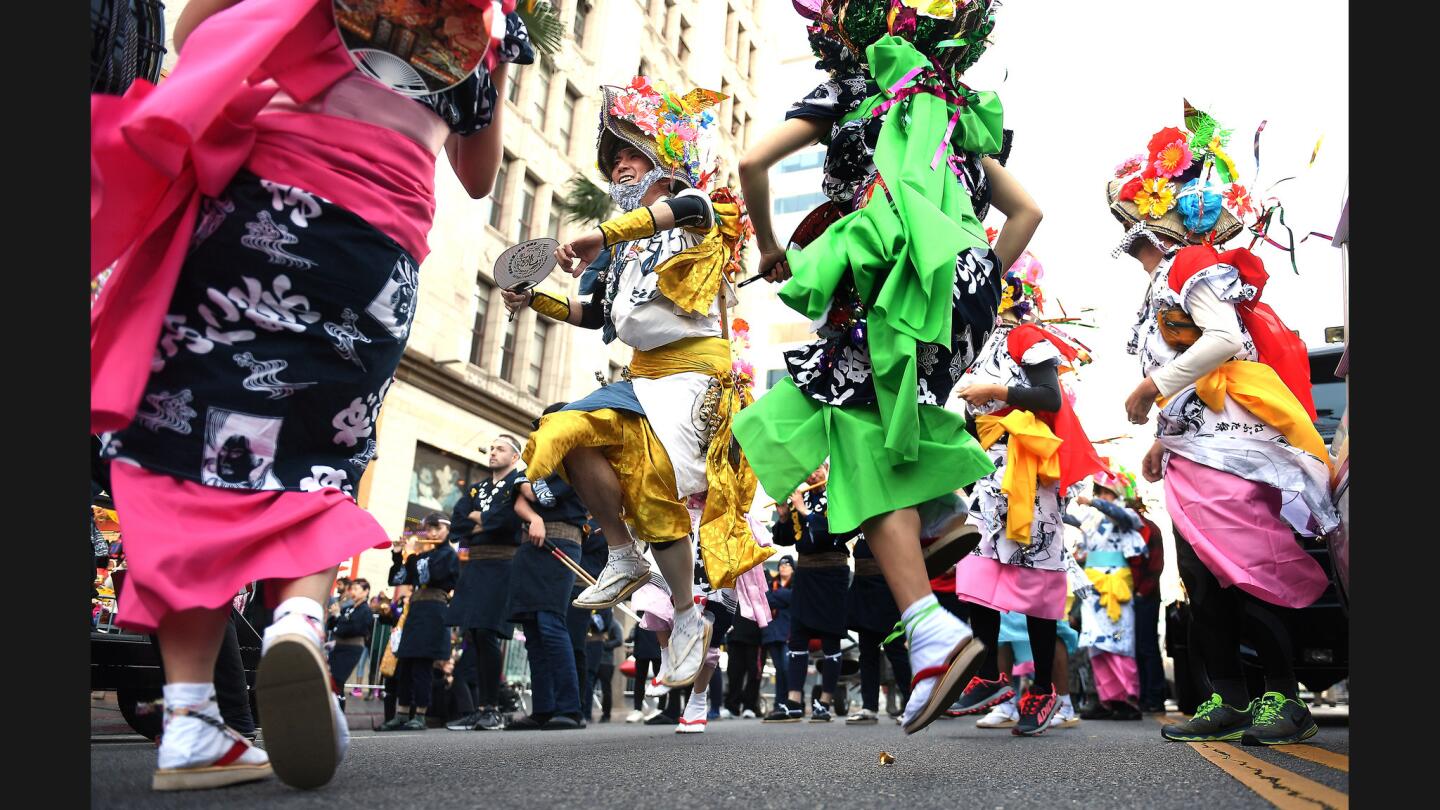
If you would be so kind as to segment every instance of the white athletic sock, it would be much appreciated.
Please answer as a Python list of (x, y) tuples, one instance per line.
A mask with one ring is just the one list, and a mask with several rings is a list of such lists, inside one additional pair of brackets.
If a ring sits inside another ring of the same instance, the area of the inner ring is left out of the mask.
[(168, 683), (163, 686), (163, 696), (167, 706), (181, 706), (199, 711), (219, 718), (218, 705), (206, 706), (207, 703), (214, 704), (216, 691), (213, 681), (204, 683)]
[[(158, 768), (169, 769), (207, 766), (225, 755), (237, 741), (222, 730), (191, 714), (167, 714), (158, 754)], [(214, 683), (171, 683), (162, 687), (166, 709), (183, 708), (196, 715), (202, 715), (215, 721), (223, 722), (215, 697)], [(246, 765), (262, 764), (269, 760), (261, 749), (251, 747), (236, 761)]]

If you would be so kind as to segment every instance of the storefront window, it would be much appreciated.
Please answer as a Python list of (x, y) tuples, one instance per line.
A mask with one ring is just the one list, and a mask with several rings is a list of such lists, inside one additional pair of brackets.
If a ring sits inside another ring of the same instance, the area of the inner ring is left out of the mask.
[(417, 443), (407, 506), (407, 518), (421, 520), (431, 512), (441, 512), (448, 516), (465, 488), (487, 472), (480, 464), (440, 450), (422, 443)]

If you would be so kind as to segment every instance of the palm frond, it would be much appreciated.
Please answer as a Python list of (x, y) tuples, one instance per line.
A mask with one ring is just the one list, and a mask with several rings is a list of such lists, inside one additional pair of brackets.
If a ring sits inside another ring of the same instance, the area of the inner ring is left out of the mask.
[(608, 193), (582, 175), (577, 174), (568, 181), (565, 196), (560, 203), (560, 209), (567, 214), (566, 219), (569, 223), (588, 224), (597, 224), (609, 218), (613, 210), (613, 203)]
[(544, 0), (520, 0), (516, 7), (516, 11), (526, 26), (532, 46), (542, 54), (553, 55), (560, 50), (564, 36), (564, 27), (554, 6)]

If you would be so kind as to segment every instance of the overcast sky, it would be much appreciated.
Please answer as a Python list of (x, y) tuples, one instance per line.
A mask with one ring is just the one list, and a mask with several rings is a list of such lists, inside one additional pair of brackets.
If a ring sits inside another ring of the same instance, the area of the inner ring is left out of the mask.
[[(1269, 121), (1261, 136), (1260, 189), (1285, 176), (1297, 176), (1275, 188), (1297, 239), (1313, 230), (1332, 235), (1340, 214), (1348, 172), (1348, 16), (1344, 2), (1214, 0), (1206, 4), (1162, 0), (1077, 3), (1054, 0), (1011, 0), (1000, 9), (992, 46), (966, 77), (971, 87), (998, 91), (1015, 138), (1009, 167), (1044, 210), (1045, 218), (1030, 247), (1044, 265), (1046, 297), (1074, 314), (1088, 307), (1099, 329), (1073, 329), (1075, 335), (1093, 349), (1097, 361), (1081, 371), (1075, 386), (1080, 416), (1093, 439), (1136, 433), (1135, 439), (1101, 448), (1135, 470), (1154, 426), (1132, 427), (1124, 417), (1122, 400), (1140, 379), (1137, 362), (1123, 350), (1145, 287), (1145, 277), (1133, 258), (1109, 258), (1124, 229), (1107, 212), (1102, 191), (1116, 164), (1144, 148), (1151, 134), (1165, 126), (1181, 126), (1184, 98), (1235, 131), (1229, 149), (1246, 187), (1255, 188), (1254, 133), (1262, 119)], [(1343, 324), (1340, 250), (1313, 237), (1298, 249), (1299, 276), (1294, 274), (1284, 253), (1269, 247), (1257, 248), (1272, 276), (1264, 297), (1311, 347), (1323, 344), (1323, 328)], [(804, 49), (804, 25), (787, 0), (768, 0), (772, 39), (783, 53), (787, 37)], [(800, 94), (786, 82), (786, 89), (760, 106), (775, 118)], [(1306, 169), (1316, 142), (1325, 137), (1313, 168)], [(998, 227), (1004, 218), (995, 211), (986, 224)], [(1053, 302), (1046, 315), (1060, 315)]]

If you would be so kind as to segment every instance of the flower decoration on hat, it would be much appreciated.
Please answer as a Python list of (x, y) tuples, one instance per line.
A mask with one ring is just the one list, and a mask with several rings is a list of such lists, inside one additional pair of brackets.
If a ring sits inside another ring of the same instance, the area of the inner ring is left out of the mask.
[(1105, 458), (1100, 459), (1107, 464), (1107, 468), (1095, 474), (1093, 479), (1095, 485), (1106, 489), (1127, 500), (1133, 499), (1138, 497), (1137, 481), (1135, 475), (1127, 470), (1123, 465), (1111, 465), (1110, 459)]
[(608, 174), (606, 163), (611, 157), (605, 146), (607, 133), (641, 150), (661, 168), (695, 188), (703, 190), (713, 176), (714, 153), (713, 138), (717, 128), (715, 114), (708, 109), (729, 97), (708, 89), (696, 88), (682, 95), (671, 90), (665, 82), (638, 75), (625, 87), (604, 86), (605, 101), (601, 116), (600, 168)]
[(1039, 283), (1043, 276), (1043, 267), (1036, 257), (1026, 250), (1007, 271), (1003, 278), (1004, 287), (997, 312), (1002, 313), (1013, 311), (1016, 316), (1022, 319), (1036, 315), (1044, 308), (1044, 297)]

